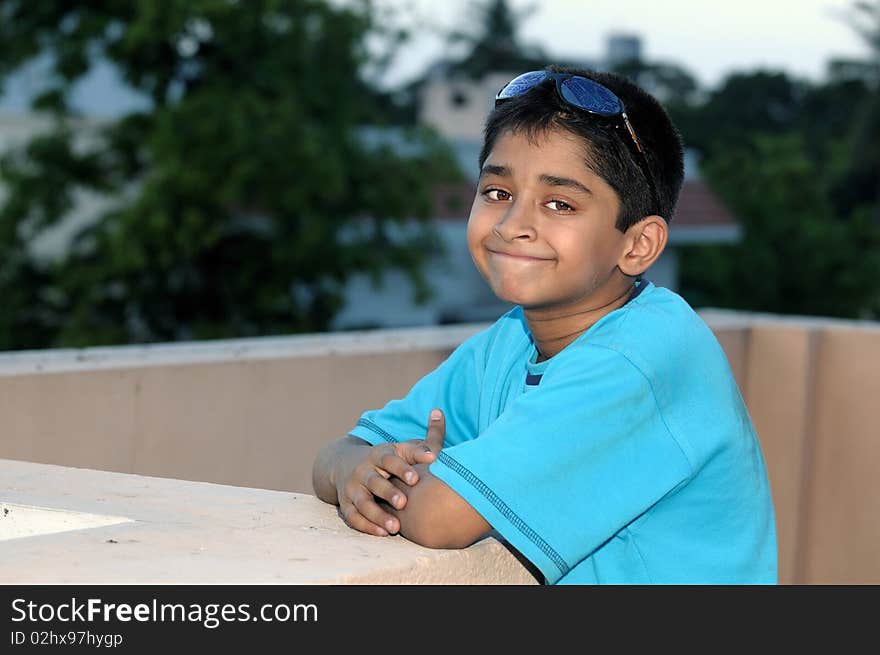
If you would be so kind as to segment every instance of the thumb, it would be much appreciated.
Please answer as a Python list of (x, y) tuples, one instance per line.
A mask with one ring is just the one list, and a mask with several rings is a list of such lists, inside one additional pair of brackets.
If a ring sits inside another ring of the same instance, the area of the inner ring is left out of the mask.
[(445, 417), (442, 411), (435, 408), (430, 413), (429, 417), (427, 433), (425, 438), (425, 442), (428, 448), (435, 454), (439, 453), (443, 446), (445, 438)]

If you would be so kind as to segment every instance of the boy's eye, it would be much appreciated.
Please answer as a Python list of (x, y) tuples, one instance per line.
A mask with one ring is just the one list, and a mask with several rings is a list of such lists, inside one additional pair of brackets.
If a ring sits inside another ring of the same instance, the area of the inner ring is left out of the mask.
[(574, 209), (572, 206), (565, 202), (560, 200), (552, 200), (547, 203), (547, 206), (554, 210), (559, 211), (567, 212), (568, 211), (573, 211)]
[(491, 200), (505, 201), (511, 199), (511, 194), (508, 192), (500, 189), (496, 189), (492, 188), (485, 191), (483, 194)]

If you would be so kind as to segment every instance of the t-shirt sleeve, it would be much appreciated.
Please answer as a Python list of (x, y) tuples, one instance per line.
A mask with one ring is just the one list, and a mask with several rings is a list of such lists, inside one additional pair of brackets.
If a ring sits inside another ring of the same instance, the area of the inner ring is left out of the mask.
[(348, 433), (364, 440), (373, 445), (384, 442), (406, 441), (412, 439), (425, 439), (430, 411), (434, 408), (443, 409), (446, 421), (446, 433), (444, 448), (468, 439), (473, 439), (477, 433), (477, 417), (479, 409), (479, 390), (484, 368), (484, 345), (488, 336), (486, 332), (475, 335), (461, 344), (435, 369), (419, 380), (403, 398), (390, 401), (384, 407), (364, 412), (353, 429)]
[(429, 469), (479, 512), (493, 528), (542, 571), (547, 582), (552, 584), (690, 476), (691, 465), (664, 423), (648, 379), (632, 364), (614, 350), (584, 345), (586, 355), (553, 362), (537, 388), (521, 395), (477, 438), (445, 448)]

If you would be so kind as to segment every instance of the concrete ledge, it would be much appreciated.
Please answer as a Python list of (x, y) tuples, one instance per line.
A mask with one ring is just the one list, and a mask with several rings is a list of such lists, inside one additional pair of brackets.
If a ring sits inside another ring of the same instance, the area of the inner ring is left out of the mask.
[(72, 349), (51, 349), (0, 353), (0, 376), (42, 373), (79, 372), (136, 368), (140, 367), (259, 361), (303, 357), (311, 358), (338, 355), (384, 354), (423, 350), (451, 350), (489, 324), (462, 324), (451, 326), (404, 328), (237, 339)]
[(309, 495), (4, 460), (0, 460), (0, 497), (5, 503), (60, 510), (66, 513), (120, 517), (130, 521), (108, 525), (65, 526), (65, 531), (3, 540), (3, 531), (9, 524), (0, 523), (0, 584), (516, 584), (537, 584), (535, 577), (502, 542), (490, 536), (464, 550), (431, 550), (398, 537), (377, 538), (348, 529), (337, 516), (335, 508)]
[(705, 308), (697, 311), (701, 318), (714, 330), (719, 330), (737, 328), (749, 328), (761, 326), (786, 327), (796, 327), (809, 330), (828, 329), (864, 330), (873, 333), (880, 333), (880, 324), (876, 321), (802, 315), (786, 315), (711, 308)]

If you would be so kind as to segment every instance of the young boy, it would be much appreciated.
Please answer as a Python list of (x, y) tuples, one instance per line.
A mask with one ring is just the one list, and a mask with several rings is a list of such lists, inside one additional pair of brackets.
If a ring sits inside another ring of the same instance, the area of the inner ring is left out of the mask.
[(538, 569), (545, 583), (773, 584), (777, 581), (775, 518), (760, 445), (724, 354), (711, 331), (681, 297), (642, 278), (667, 245), (667, 229), (683, 180), (682, 139), (657, 101), (628, 80), (611, 74), (552, 67), (518, 76), (500, 91), (485, 127), (478, 188), (468, 221), (468, 246), (476, 266), (498, 297), (517, 305), (486, 330), (467, 340), (404, 397), (363, 415), (349, 435), (326, 446), (317, 456), (312, 475), (317, 496), (338, 506), (341, 517), (354, 529), (380, 536), (398, 533), (429, 548), (463, 548), (494, 530)]

